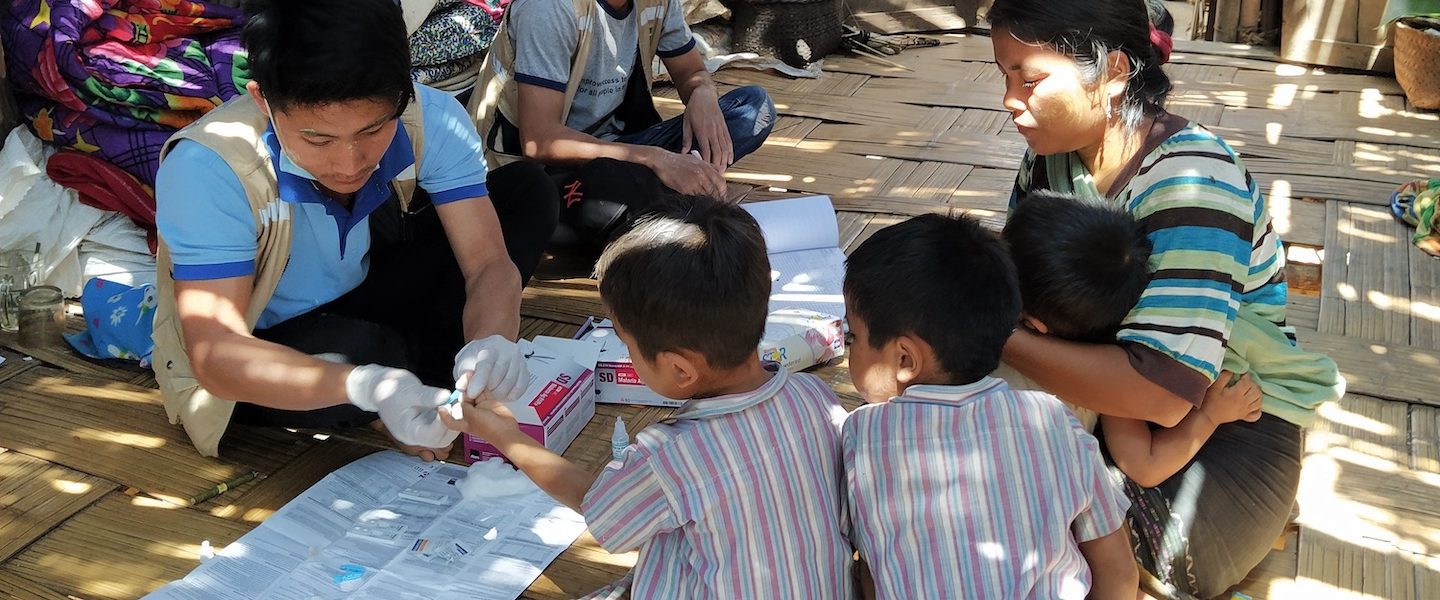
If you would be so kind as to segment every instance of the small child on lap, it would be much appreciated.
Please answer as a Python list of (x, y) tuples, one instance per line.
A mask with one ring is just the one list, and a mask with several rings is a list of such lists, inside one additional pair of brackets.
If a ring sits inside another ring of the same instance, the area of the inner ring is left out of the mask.
[(1011, 390), (1004, 381), (985, 376), (999, 365), (1002, 347), (1020, 319), (1020, 300), (1014, 268), (1002, 242), (972, 219), (928, 215), (881, 230), (849, 256), (844, 293), (853, 340), (849, 362), (855, 386), (869, 404), (851, 414), (842, 431), (847, 497), (853, 523), (852, 539), (864, 563), (859, 574), (880, 598), (1135, 598), (1139, 576), (1123, 524), (1128, 501), (1106, 473), (1097, 442), (1059, 400), (1045, 393)]
[(764, 240), (755, 220), (739, 207), (697, 197), (650, 217), (610, 244), (596, 264), (601, 296), (642, 380), (658, 394), (688, 401), (669, 419), (638, 432), (636, 442), (597, 476), (552, 453), (521, 432), (503, 406), (490, 402), (464, 405), (461, 422), (442, 415), (447, 425), (487, 439), (548, 494), (583, 514), (595, 539), (610, 552), (640, 551), (630, 592), (634, 599), (717, 598), (845, 599), (851, 597), (852, 550), (845, 534), (838, 432), (846, 413), (829, 387), (813, 375), (789, 373), (760, 361), (756, 349), (763, 331), (772, 282)]
[[(1023, 307), (1022, 323), (1035, 331), (1071, 340), (1098, 343), (1113, 342), (1124, 318), (1139, 301), (1150, 277), (1148, 262), (1152, 246), (1140, 225), (1120, 207), (1105, 201), (1035, 190), (1015, 205), (1003, 233), (1016, 265)], [(1160, 428), (1141, 420), (1100, 415), (1100, 425), (1108, 451), (1117, 468), (1142, 487), (1155, 487), (1186, 466), (1219, 425), (1239, 420), (1256, 421), (1261, 415), (1262, 394), (1248, 373), (1236, 380), (1230, 371), (1222, 371), (1199, 405), (1174, 428)]]

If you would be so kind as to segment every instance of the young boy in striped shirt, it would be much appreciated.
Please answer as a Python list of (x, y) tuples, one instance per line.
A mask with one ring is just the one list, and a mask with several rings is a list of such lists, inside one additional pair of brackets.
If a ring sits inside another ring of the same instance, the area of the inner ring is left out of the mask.
[(1062, 403), (1046, 393), (1011, 390), (1005, 382), (987, 376), (999, 364), (1002, 347), (1020, 319), (1020, 300), (1014, 267), (1001, 241), (972, 219), (926, 215), (879, 231), (850, 255), (844, 289), (852, 342), (849, 363), (855, 386), (870, 404), (855, 411), (843, 425), (842, 444), (853, 543), (868, 567), (859, 569), (862, 582), (869, 576), (877, 598), (1136, 598), (1138, 574), (1123, 524), (1128, 501), (1107, 476), (1097, 444)]
[[(1002, 235), (1016, 264), (1023, 309), (1022, 322), (1032, 330), (1070, 340), (1112, 344), (1124, 318), (1139, 301), (1150, 279), (1148, 261), (1153, 247), (1140, 224), (1120, 206), (1106, 201), (1040, 190), (1029, 192), (1012, 210)], [(1206, 391), (1203, 402), (1173, 428), (1154, 428), (1146, 421), (1106, 415), (1099, 416), (1106, 448), (1116, 467), (1141, 487), (1156, 487), (1186, 466), (1221, 424), (1242, 420), (1253, 422), (1261, 417), (1262, 394), (1248, 372), (1236, 381), (1232, 372), (1223, 370)]]
[(769, 263), (762, 234), (754, 219), (740, 207), (697, 197), (644, 220), (608, 246), (596, 265), (601, 296), (642, 380), (658, 394), (687, 401), (672, 418), (640, 431), (634, 444), (597, 476), (552, 453), (521, 432), (504, 407), (489, 401), (463, 407), (463, 422), (442, 416), (449, 427), (463, 429), (492, 443), (546, 492), (584, 515), (593, 535), (605, 549), (617, 553), (640, 549), (630, 588), (631, 598), (844, 599), (851, 597), (852, 550), (847, 539), (839, 457), (839, 429), (846, 412), (826, 384), (810, 374), (790, 374), (757, 358), (771, 287)]

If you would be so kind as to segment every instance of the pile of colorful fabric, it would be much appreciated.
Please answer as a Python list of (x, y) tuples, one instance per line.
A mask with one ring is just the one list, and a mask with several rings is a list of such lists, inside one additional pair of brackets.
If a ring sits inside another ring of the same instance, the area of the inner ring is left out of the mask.
[(187, 0), (11, 0), (0, 12), (0, 38), (4, 39), (7, 67), (23, 115), (39, 139), (95, 156), (119, 167), (143, 183), (153, 185), (162, 143), (176, 130), (243, 90), (247, 79), (245, 55), (240, 47), (239, 28), (244, 19), (241, 11), (221, 5)]
[(1431, 256), (1440, 256), (1440, 178), (1416, 180), (1401, 186), (1390, 198), (1391, 210), (1396, 217), (1415, 229), (1412, 235), (1412, 243)]
[(412, 77), (419, 83), (457, 94), (472, 88), (478, 77), (478, 68), (493, 40), (505, 7), (509, 5), (509, 0), (438, 0), (433, 2), (419, 2), (422, 7), (426, 4), (434, 5), (424, 20), (411, 30), (409, 38), (412, 64)]

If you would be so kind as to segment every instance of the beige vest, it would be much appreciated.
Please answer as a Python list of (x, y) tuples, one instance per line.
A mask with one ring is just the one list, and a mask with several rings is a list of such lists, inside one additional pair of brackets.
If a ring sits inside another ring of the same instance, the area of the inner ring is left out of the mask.
[[(224, 103), (170, 138), (162, 149), (162, 161), (180, 139), (195, 141), (217, 153), (237, 176), (248, 199), (257, 227), (257, 246), (253, 287), (244, 319), (252, 331), (278, 285), (289, 258), (291, 247), (290, 205), (279, 199), (276, 175), (269, 152), (261, 138), (270, 122), (246, 93)], [(218, 447), (234, 408), (234, 402), (210, 395), (196, 380), (189, 361), (176, 308), (175, 283), (171, 276), (172, 260), (163, 236), (158, 243), (157, 266), (158, 303), (154, 323), (152, 363), (171, 424), (182, 424), (197, 450), (204, 456), (218, 456)], [(415, 170), (406, 170), (407, 178), (390, 182), (405, 208), (415, 190), (424, 141), (420, 102), (417, 94), (400, 119), (411, 140), (416, 161)]]
[[(515, 47), (508, 31), (509, 15), (508, 11), (501, 23), (486, 57), (480, 67), (479, 79), (467, 107), (485, 146), (486, 164), (490, 170), (524, 159), (519, 148), (499, 148), (499, 137), (494, 130), (497, 125), (496, 110), (518, 127), (518, 86), (514, 82)], [(655, 81), (654, 61), (662, 35), (669, 4), (666, 0), (634, 0), (632, 11), (639, 20), (639, 58), (648, 87)], [(578, 39), (565, 93), (565, 106), (561, 118), (562, 123), (567, 121), (571, 106), (580, 84), (596, 34), (595, 21), (600, 10), (596, 0), (572, 0), (577, 17)]]

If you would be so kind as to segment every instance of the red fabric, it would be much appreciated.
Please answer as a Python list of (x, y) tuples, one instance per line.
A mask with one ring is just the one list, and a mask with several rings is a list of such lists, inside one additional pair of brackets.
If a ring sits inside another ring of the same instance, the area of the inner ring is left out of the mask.
[(156, 206), (153, 190), (122, 169), (98, 157), (73, 150), (62, 150), (51, 157), (47, 162), (46, 172), (52, 180), (66, 187), (76, 190), (81, 203), (98, 209), (117, 212), (128, 217), (147, 232), (147, 240), (150, 252), (153, 256), (157, 249), (156, 224)]
[(1156, 47), (1160, 54), (1161, 64), (1168, 63), (1173, 49), (1173, 39), (1171, 35), (1159, 30), (1152, 22), (1149, 26), (1149, 34), (1150, 40)]

